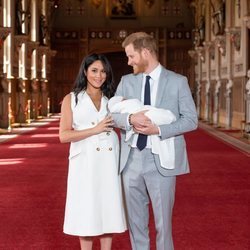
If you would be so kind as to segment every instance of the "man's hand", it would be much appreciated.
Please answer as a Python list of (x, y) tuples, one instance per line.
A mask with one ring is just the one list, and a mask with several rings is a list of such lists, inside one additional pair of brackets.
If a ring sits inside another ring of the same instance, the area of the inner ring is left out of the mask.
[(136, 113), (131, 116), (131, 124), (133, 125), (135, 133), (139, 133), (148, 135), (159, 134), (159, 130), (157, 126), (152, 123), (150, 119), (146, 116), (145, 117), (145, 112), (147, 112), (147, 110), (143, 111)]
[(134, 127), (134, 131), (137, 133), (148, 135), (158, 135), (159, 133), (159, 128), (155, 125), (153, 123), (149, 123), (151, 124), (148, 124), (145, 126), (138, 128)]
[(147, 116), (146, 117), (144, 113), (148, 111), (146, 110), (142, 111), (141, 111), (134, 114), (132, 114), (130, 121), (133, 126), (133, 127), (138, 128), (139, 128), (143, 127), (149, 123), (151, 123), (151, 121)]

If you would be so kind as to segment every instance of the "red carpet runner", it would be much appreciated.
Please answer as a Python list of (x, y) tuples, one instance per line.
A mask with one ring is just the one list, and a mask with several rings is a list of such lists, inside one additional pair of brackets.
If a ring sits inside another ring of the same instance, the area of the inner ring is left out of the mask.
[[(0, 145), (0, 250), (79, 250), (79, 243), (77, 237), (67, 236), (62, 233), (66, 185), (68, 145), (59, 143), (58, 136), (58, 122), (53, 122), (34, 131), (23, 134)], [(200, 130), (186, 134), (192, 174), (178, 177), (176, 199), (173, 221), (173, 231), (176, 250), (249, 250), (249, 182), (250, 164), (249, 157)], [(122, 250), (130, 250), (128, 232), (114, 236), (113, 249)], [(150, 223), (152, 240), (152, 249), (154, 249), (155, 239), (152, 219)], [(95, 242), (95, 250), (100, 248)]]

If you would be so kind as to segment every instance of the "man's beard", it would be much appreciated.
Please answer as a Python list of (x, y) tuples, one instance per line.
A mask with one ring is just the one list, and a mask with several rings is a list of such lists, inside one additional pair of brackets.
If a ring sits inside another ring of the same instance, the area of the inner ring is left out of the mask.
[(133, 70), (134, 74), (143, 73), (144, 73), (148, 65), (148, 62), (145, 60), (141, 58), (141, 60), (137, 65), (133, 66)]

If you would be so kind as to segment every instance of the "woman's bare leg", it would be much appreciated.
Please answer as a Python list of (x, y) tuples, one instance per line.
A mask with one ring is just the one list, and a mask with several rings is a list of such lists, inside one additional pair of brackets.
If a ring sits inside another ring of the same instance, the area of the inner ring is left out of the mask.
[(112, 234), (106, 234), (102, 236), (100, 236), (101, 250), (111, 250), (112, 244)]
[(91, 237), (79, 237), (80, 241), (81, 250), (92, 250), (93, 242), (93, 238)]

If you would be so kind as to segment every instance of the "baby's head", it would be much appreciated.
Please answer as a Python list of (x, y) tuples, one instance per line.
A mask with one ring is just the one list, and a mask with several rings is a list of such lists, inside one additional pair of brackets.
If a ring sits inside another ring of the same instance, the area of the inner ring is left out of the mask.
[(125, 97), (119, 96), (115, 96), (111, 98), (108, 103), (108, 108), (110, 111), (111, 107), (112, 107), (116, 104), (126, 99), (123, 98)]

